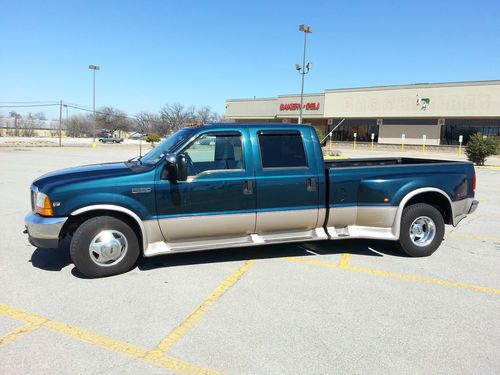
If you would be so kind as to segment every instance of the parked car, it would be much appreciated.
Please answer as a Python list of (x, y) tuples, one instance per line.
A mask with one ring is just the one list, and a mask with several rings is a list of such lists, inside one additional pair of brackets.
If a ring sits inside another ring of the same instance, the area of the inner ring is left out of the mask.
[(77, 268), (88, 277), (100, 277), (122, 273), (131, 269), (141, 253), (146, 257), (188, 251), (294, 242), (359, 238), (392, 240), (406, 254), (413, 257), (429, 256), (441, 245), (445, 231), (445, 224), (455, 225), (477, 208), (479, 202), (474, 199), (476, 180), (473, 163), (465, 162), (393, 157), (325, 161), (315, 130), (311, 126), (291, 124), (216, 124), (197, 127), (187, 127), (172, 135), (143, 157), (125, 162), (91, 165), (53, 172), (36, 179), (31, 186), (32, 211), (24, 218), (29, 240), (36, 247), (57, 248), (64, 237), (71, 236), (70, 255)]
[(121, 143), (125, 140), (122, 138), (111, 136), (105, 136), (100, 138), (99, 137), (98, 141), (104, 143)]

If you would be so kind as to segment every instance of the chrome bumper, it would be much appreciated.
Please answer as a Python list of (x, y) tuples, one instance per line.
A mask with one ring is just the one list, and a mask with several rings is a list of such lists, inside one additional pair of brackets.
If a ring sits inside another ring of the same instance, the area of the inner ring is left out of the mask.
[(67, 219), (67, 217), (43, 217), (32, 212), (27, 214), (24, 221), (28, 234), (29, 241), (33, 246), (45, 248), (57, 248), (59, 244), (59, 235), (63, 226)]
[(479, 201), (475, 200), (474, 199), (470, 207), (468, 214), (472, 214), (477, 208), (479, 204)]

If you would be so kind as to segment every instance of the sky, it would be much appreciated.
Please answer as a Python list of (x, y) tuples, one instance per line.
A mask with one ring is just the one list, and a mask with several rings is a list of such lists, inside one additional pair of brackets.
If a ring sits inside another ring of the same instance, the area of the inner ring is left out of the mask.
[[(283, 94), (300, 94), (300, 77), (294, 66), (302, 61), (304, 35), (297, 29), (302, 22), (313, 27), (313, 33), (308, 35), (307, 60), (314, 64), (306, 78), (305, 93), (320, 93), (327, 89), (430, 82), (450, 82), (500, 79), (500, 0), (390, 1), (313, 1), (237, 1), (109, 1), (42, 1), (0, 0), (0, 103), (60, 101), (92, 107), (92, 73), (88, 68), (88, 64), (98, 64), (102, 69), (96, 73), (96, 106), (114, 106), (132, 115), (142, 111), (158, 112), (165, 103), (179, 102), (185, 105), (207, 105), (219, 113), (224, 113), (226, 98), (272, 97)], [(18, 108), (19, 113), (44, 111), (49, 117), (56, 117), (58, 108)], [(7, 114), (10, 108), (0, 108), (0, 113)]]

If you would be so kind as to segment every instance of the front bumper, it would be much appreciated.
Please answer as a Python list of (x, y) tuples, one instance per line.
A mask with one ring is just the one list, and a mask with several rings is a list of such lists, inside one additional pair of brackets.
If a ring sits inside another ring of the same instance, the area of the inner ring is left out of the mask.
[(31, 212), (25, 216), (25, 224), (28, 234), (28, 241), (34, 246), (44, 248), (57, 248), (59, 245), (59, 236), (62, 228), (68, 217), (44, 217)]

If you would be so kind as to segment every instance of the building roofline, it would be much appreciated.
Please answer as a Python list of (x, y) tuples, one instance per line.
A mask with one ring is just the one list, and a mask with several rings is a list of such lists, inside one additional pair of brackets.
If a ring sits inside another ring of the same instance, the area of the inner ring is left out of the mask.
[(348, 88), (326, 89), (325, 93), (335, 92), (358, 91), (368, 91), (391, 90), (401, 89), (422, 88), (456, 87), (467, 86), (484, 86), (491, 85), (500, 84), (500, 80), (485, 80), (481, 81), (472, 81), (450, 82), (428, 83), (417, 83), (396, 85), (373, 86)]

